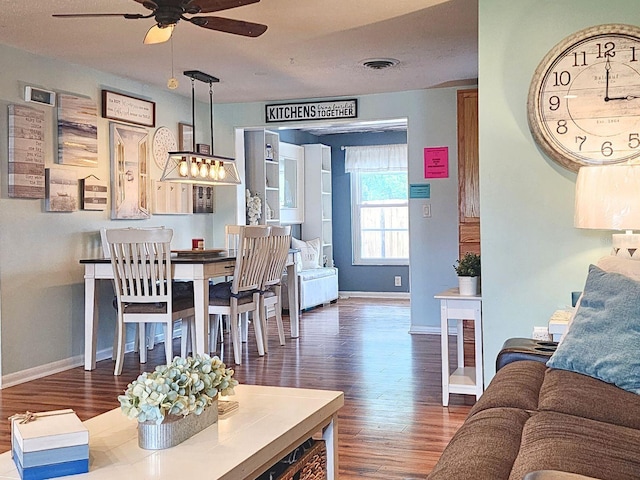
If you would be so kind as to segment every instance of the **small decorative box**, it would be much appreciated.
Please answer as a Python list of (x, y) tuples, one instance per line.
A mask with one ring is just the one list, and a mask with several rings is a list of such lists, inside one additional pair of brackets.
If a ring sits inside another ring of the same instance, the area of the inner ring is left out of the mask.
[(14, 461), (23, 480), (38, 480), (88, 472), (89, 456), (89, 433), (72, 409), (63, 410), (15, 415), (11, 418), (12, 436), (12, 453)]

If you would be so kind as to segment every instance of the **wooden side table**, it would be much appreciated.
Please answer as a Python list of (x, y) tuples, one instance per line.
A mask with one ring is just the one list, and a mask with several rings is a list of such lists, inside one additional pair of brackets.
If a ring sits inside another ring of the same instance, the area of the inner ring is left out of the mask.
[[(448, 406), (450, 393), (475, 395), (478, 400), (483, 392), (482, 318), (482, 295), (468, 296), (460, 295), (458, 288), (452, 288), (434, 296), (439, 300), (441, 305), (441, 339), (443, 406)], [(463, 320), (470, 320), (474, 322), (475, 367), (464, 367)], [(450, 374), (449, 363), (448, 326), (449, 320), (457, 320), (457, 369)]]

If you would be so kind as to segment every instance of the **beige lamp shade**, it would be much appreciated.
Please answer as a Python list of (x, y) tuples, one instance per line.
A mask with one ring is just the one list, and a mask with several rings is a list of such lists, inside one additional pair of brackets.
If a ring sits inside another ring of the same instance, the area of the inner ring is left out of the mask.
[(580, 168), (576, 184), (575, 211), (574, 223), (576, 227), (583, 228), (618, 230), (629, 230), (640, 229), (640, 165), (611, 165), (607, 166), (590, 166)]
[(577, 228), (599, 229), (627, 231), (627, 235), (613, 235), (614, 254), (636, 258), (636, 249), (640, 253), (640, 235), (632, 234), (632, 230), (640, 229), (640, 165), (609, 165), (607, 166), (589, 166), (580, 168), (576, 182), (574, 224)]

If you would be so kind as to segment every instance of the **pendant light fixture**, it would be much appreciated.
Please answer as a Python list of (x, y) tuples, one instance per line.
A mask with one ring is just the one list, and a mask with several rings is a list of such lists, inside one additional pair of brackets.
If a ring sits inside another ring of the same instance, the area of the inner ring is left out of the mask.
[(191, 151), (168, 152), (169, 157), (162, 174), (161, 181), (211, 185), (237, 185), (241, 183), (234, 159), (230, 158), (196, 152), (196, 143), (195, 134), (196, 130), (195, 113), (195, 80), (209, 84), (210, 127), (211, 143), (211, 152), (214, 153), (213, 130), (213, 83), (220, 82), (217, 78), (200, 71), (190, 70), (182, 73), (191, 79), (191, 101), (193, 133)]

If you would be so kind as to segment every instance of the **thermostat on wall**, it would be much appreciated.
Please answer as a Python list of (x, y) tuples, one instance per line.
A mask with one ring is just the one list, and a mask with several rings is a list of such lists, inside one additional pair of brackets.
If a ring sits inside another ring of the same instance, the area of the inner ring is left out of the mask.
[(25, 86), (25, 101), (37, 103), (49, 106), (55, 106), (55, 99), (56, 95), (55, 92), (45, 90), (29, 86)]

